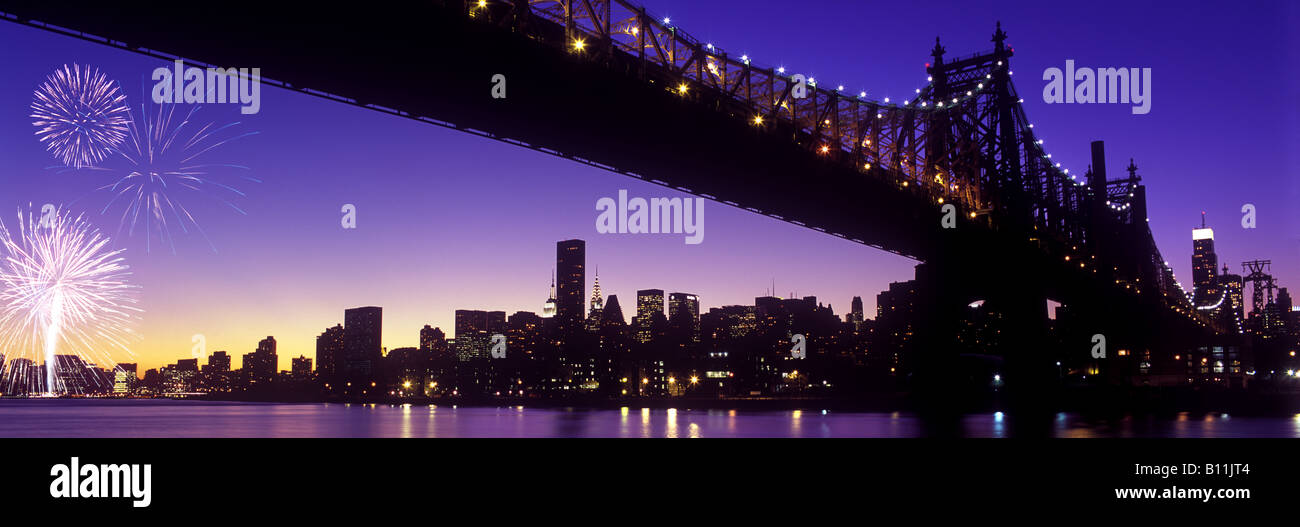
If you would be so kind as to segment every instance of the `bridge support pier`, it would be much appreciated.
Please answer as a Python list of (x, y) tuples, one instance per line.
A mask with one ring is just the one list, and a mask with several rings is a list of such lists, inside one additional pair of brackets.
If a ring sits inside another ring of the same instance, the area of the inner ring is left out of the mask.
[[(1032, 264), (1042, 258), (1020, 244), (991, 246), (949, 235), (951, 242), (943, 255), (917, 266), (917, 297), (912, 354), (913, 374), (910, 384), (927, 436), (960, 436), (962, 414), (987, 410), (990, 403), (1006, 411), (1008, 427), (1001, 432), (1019, 436), (1050, 435), (1059, 377), (1054, 364), (1056, 355), (1048, 340), (1047, 285), (1045, 267)], [(991, 342), (973, 342), (970, 331), (974, 309), (968, 305), (980, 300), (993, 330)], [(991, 361), (992, 365), (976, 366), (979, 360)]]

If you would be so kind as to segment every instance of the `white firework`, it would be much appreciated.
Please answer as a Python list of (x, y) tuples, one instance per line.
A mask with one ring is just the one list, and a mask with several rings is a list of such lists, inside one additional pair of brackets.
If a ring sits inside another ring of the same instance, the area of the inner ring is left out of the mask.
[(91, 167), (103, 160), (126, 140), (129, 112), (117, 83), (93, 68), (74, 64), (71, 68), (66, 65), (49, 75), (44, 83), (35, 90), (31, 107), (37, 137), (55, 157), (66, 166), (76, 168)]
[(44, 355), (46, 392), (74, 391), (63, 378), (56, 379), (56, 354), (80, 356), (82, 362), (110, 368), (118, 362), (114, 358), (131, 358), (130, 344), (138, 337), (133, 328), (141, 310), (136, 306), (138, 287), (128, 281), (131, 272), (123, 257), (124, 249), (110, 250), (110, 239), (82, 219), (46, 206), (39, 216), (30, 211), (25, 214), (20, 209), (14, 230), (0, 221), (0, 349), (18, 353), (18, 358), (34, 358)]

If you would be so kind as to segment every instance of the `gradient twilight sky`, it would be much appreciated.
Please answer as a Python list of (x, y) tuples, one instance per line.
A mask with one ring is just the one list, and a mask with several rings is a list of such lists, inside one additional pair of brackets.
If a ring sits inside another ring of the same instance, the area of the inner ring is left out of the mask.
[[(479, 137), (263, 85), (261, 113), (245, 117), (235, 105), (206, 105), (198, 116), (259, 133), (223, 146), (207, 159), (245, 165), (260, 184), (219, 176), (248, 194), (234, 202), (248, 214), (240, 215), (207, 194), (174, 194), (198, 217), (216, 252), (201, 235), (177, 235), (175, 254), (156, 243), (146, 253), (143, 235), (114, 238), (127, 252), (144, 308), (134, 357), (115, 357), (151, 368), (190, 356), (191, 335), (204, 334), (208, 348), (242, 356), (267, 334), (277, 337), (282, 370), (299, 354), (314, 357), (314, 338), (352, 306), (379, 305), (385, 309), (383, 343), (389, 349), (417, 344), (418, 329), (428, 323), (452, 333), (454, 309), (539, 310), (546, 297), (558, 239), (585, 238), (589, 269), (599, 268), (603, 293), (620, 295), (627, 313), (638, 288), (699, 293), (704, 307), (752, 303), (775, 279), (777, 295), (815, 295), (844, 314), (853, 295), (860, 295), (873, 316), (875, 295), (892, 281), (911, 279), (914, 261), (720, 204), (707, 203), (705, 243), (687, 246), (680, 235), (602, 235), (595, 232), (595, 201), (624, 189), (640, 197), (688, 196), (644, 182)], [(735, 54), (746, 53), (759, 64), (778, 65), (875, 98), (907, 96), (925, 83), (924, 64), (938, 34), (952, 57), (988, 50), (995, 21), (1001, 20), (1017, 53), (1012, 66), (1028, 114), (1056, 160), (1080, 174), (1087, 168), (1089, 141), (1105, 139), (1112, 178), (1134, 156), (1147, 185), (1152, 228), (1163, 253), (1190, 290), (1190, 233), (1203, 209), (1216, 233), (1218, 254), (1239, 273), (1241, 260), (1270, 258), (1283, 286), (1300, 284), (1300, 187), (1297, 183), (1300, 82), (1300, 1), (1240, 1), (1218, 7), (1180, 2), (1092, 2), (1086, 8), (1053, 2), (893, 2), (804, 1), (794, 2), (647, 0), (645, 7), (693, 35)], [(152, 83), (148, 74), (163, 61), (10, 23), (0, 24), (0, 62), (6, 69), (0, 93), (0, 219), (10, 224), (17, 207), (48, 202), (86, 213), (101, 230), (116, 233), (117, 215), (99, 215), (108, 195), (94, 189), (113, 180), (108, 174), (85, 171), (60, 174), (35, 136), (29, 109), (33, 90), (58, 66), (75, 63), (94, 65), (121, 83), (137, 116)], [(1066, 58), (1088, 67), (1149, 67), (1153, 69), (1152, 113), (1132, 116), (1127, 105), (1046, 105), (1041, 98), (1043, 69), (1063, 66)], [(1258, 207), (1258, 229), (1240, 229), (1241, 207), (1248, 202)], [(341, 206), (357, 205), (357, 230), (340, 228)]]

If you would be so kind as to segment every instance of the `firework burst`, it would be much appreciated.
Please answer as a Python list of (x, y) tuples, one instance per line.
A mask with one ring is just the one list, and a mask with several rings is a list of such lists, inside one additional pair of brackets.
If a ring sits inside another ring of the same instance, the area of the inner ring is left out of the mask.
[(122, 209), (119, 230), (126, 229), (128, 235), (135, 236), (137, 229), (142, 230), (146, 238), (146, 251), (150, 250), (154, 236), (176, 252), (171, 228), (176, 225), (185, 235), (196, 230), (216, 250), (186, 203), (186, 194), (203, 194), (241, 214), (246, 213), (231, 200), (246, 195), (232, 185), (221, 182), (232, 179), (261, 182), (255, 178), (242, 174), (235, 178), (231, 174), (249, 171), (247, 166), (208, 160), (217, 149), (231, 142), (258, 132), (238, 132), (239, 121), (219, 126), (211, 122), (197, 122), (196, 115), (201, 107), (195, 106), (179, 114), (174, 105), (153, 105), (157, 111), (150, 115), (141, 104), (142, 122), (130, 121), (128, 138), (118, 151), (128, 164), (125, 170), (108, 169), (119, 175), (115, 181), (100, 188), (111, 193), (112, 197), (100, 213), (106, 213), (119, 205)]
[[(116, 364), (114, 357), (127, 358), (132, 356), (129, 346), (137, 336), (133, 328), (141, 310), (136, 306), (138, 287), (128, 282), (129, 270), (122, 255), (124, 249), (108, 250), (110, 240), (79, 217), (49, 207), (38, 216), (20, 211), (13, 230), (0, 221), (0, 349), (8, 350), (32, 361), (43, 356), (46, 372), (44, 384), (48, 392), (78, 391), (64, 375), (54, 375), (71, 361), (56, 361), (56, 354), (78, 356), (83, 363), (111, 367)], [(68, 375), (79, 376), (86, 372), (74, 371)]]
[(37, 137), (55, 157), (65, 165), (75, 168), (94, 166), (108, 156), (126, 137), (129, 115), (125, 100), (117, 83), (95, 69), (74, 64), (70, 69), (66, 64), (47, 77), (46, 81), (36, 89), (31, 107)]

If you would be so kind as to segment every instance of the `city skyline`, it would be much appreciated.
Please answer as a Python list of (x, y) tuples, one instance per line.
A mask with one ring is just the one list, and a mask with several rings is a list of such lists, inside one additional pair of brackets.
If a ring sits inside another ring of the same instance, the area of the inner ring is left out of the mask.
[[(245, 216), (203, 200), (195, 206), (219, 252), (213, 253), (200, 235), (178, 239), (178, 255), (162, 250), (146, 253), (139, 237), (121, 239), (144, 296), (143, 338), (130, 362), (160, 365), (187, 354), (194, 334), (204, 334), (210, 351), (222, 349), (241, 356), (267, 335), (276, 335), (284, 352), (279, 369), (288, 369), (287, 357), (312, 354), (314, 335), (339, 320), (334, 306), (383, 305), (391, 314), (383, 336), (390, 349), (413, 342), (421, 325), (452, 328), (455, 309), (539, 310), (549, 282), (548, 246), (554, 239), (583, 238), (590, 243), (588, 263), (603, 268), (602, 290), (619, 293), (626, 313), (634, 291), (648, 287), (699, 294), (702, 309), (750, 301), (776, 282), (776, 294), (814, 294), (845, 312), (852, 296), (863, 296), (867, 313), (874, 312), (874, 293), (912, 277), (912, 261), (710, 201), (708, 238), (700, 247), (684, 248), (679, 237), (595, 235), (593, 203), (622, 189), (644, 197), (689, 195), (565, 161), (417, 123), (268, 87), (259, 116), (243, 119), (234, 108), (204, 107), (218, 121), (240, 120), (261, 135), (228, 146), (227, 157), (250, 166), (263, 183), (246, 185)], [(1152, 229), (1184, 286), (1191, 289), (1191, 261), (1184, 257), (1188, 232), (1205, 209), (1219, 236), (1219, 256), (1237, 271), (1242, 260), (1272, 259), (1281, 282), (1295, 282), (1297, 263), (1288, 258), (1297, 231), (1281, 213), (1288, 195), (1295, 196), (1295, 179), (1259, 167), (1294, 165), (1268, 143), (1287, 134), (1259, 133), (1249, 155), (1178, 160), (1188, 139), (1168, 116), (1211, 87), (1187, 85), (1188, 94), (1172, 89), (1183, 69), (1152, 52), (1159, 98), (1147, 122), (1106, 109), (1091, 116), (1078, 107), (1046, 105), (1030, 96), (1027, 105), (1057, 157), (1080, 173), (1086, 165), (1087, 139), (1107, 139), (1113, 167), (1134, 156), (1151, 188)], [(93, 173), (61, 174), (48, 168), (53, 162), (33, 136), (25, 115), (31, 87), (64, 63), (92, 63), (115, 77), (136, 106), (158, 61), (15, 25), (3, 25), (0, 38), (34, 45), (2, 51), (17, 81), (0, 89), (6, 118), (0, 132), (11, 169), (0, 213), (7, 222), (16, 207), (53, 201), (96, 215), (102, 203)], [(831, 35), (814, 35), (786, 49), (759, 41), (769, 27), (721, 26), (720, 7), (660, 1), (647, 7), (675, 18), (693, 33), (734, 49), (742, 48), (764, 62), (781, 64), (882, 95), (906, 92), (924, 81), (923, 59), (935, 32), (959, 55), (984, 48), (989, 26), (936, 20), (892, 43), (887, 32), (870, 43), (886, 52), (866, 60), (875, 67), (868, 75), (841, 68), (864, 61), (842, 46), (814, 46)], [(1002, 3), (990, 12), (1011, 31), (1023, 90), (1033, 93), (1040, 65), (1059, 65), (1063, 46)], [(1244, 30), (1257, 20), (1240, 13), (1212, 21), (1184, 12), (1187, 19), (1152, 28), (1153, 34), (1172, 32), (1181, 21), (1242, 37), (1244, 47), (1277, 35)], [(1247, 91), (1232, 100), (1256, 98), (1250, 90), (1268, 84), (1268, 68), (1250, 68), (1268, 61), (1277, 48), (1260, 44), (1247, 65), (1229, 65)], [(1208, 166), (1231, 166), (1255, 177), (1279, 178), (1213, 191)], [(1136, 41), (1120, 39), (1084, 49), (1099, 60), (1112, 58)], [(1260, 207), (1259, 230), (1232, 228), (1247, 201)], [(353, 233), (338, 229), (340, 204), (356, 203), (360, 225)], [(1140, 137), (1162, 126), (1169, 137), (1157, 142)], [(115, 224), (96, 217), (102, 230), (112, 234)], [(484, 196), (484, 200), (450, 199), (461, 194)]]

